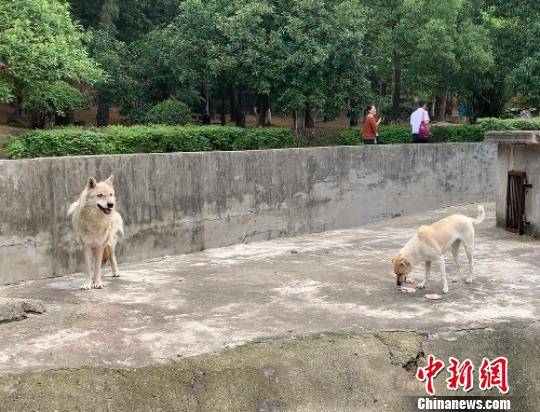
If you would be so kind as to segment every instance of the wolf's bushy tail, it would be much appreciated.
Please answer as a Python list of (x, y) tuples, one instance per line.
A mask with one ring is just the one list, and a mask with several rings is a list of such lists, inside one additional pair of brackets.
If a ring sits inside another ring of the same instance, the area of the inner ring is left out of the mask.
[(485, 218), (485, 210), (483, 205), (479, 205), (477, 209), (478, 210), (478, 214), (476, 218), (472, 220), (473, 225), (477, 225), (483, 222)]
[(102, 259), (102, 263), (106, 263), (110, 258), (111, 253), (109, 245), (106, 245), (103, 251)]
[(68, 209), (67, 216), (70, 216), (79, 206), (79, 201), (75, 201), (70, 205)]

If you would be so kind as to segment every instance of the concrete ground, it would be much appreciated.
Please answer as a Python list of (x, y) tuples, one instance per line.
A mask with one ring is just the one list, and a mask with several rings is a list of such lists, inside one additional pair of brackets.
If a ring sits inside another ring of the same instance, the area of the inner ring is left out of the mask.
[[(121, 277), (113, 280), (107, 272), (104, 290), (80, 291), (82, 274), (26, 282), (0, 288), (4, 309), (11, 302), (42, 301), (48, 310), (40, 315), (29, 309), (5, 320), (26, 319), (0, 324), (0, 374), (85, 366), (113, 367), (118, 368), (160, 364), (178, 358), (215, 352), (251, 341), (316, 334), (326, 331), (372, 332), (377, 331), (410, 331), (432, 333), (488, 328), (503, 324), (528, 325), (537, 320), (540, 279), (537, 263), (540, 255), (540, 242), (517, 237), (494, 227), (494, 205), (489, 204), (487, 220), (477, 228), (476, 273), (473, 285), (467, 285), (456, 274), (452, 259), (447, 259), (450, 292), (438, 302), (424, 299), (426, 293), (442, 293), (440, 277), (435, 270), (427, 289), (411, 294), (399, 292), (391, 271), (390, 258), (414, 232), (417, 227), (453, 213), (476, 214), (475, 205), (447, 208), (416, 216), (402, 217), (358, 228), (229, 247), (144, 262), (120, 265)], [(423, 267), (416, 267), (411, 276), (419, 280), (423, 275)]]

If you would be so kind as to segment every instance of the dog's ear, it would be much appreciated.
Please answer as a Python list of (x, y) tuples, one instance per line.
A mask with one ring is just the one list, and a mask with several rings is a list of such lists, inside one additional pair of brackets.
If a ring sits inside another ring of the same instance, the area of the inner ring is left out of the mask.
[[(405, 271), (405, 270), (411, 266), (410, 262), (405, 258), (403, 258), (399, 265), (400, 271), (401, 272)], [(402, 267), (403, 269), (403, 270), (401, 269)]]
[(114, 175), (110, 175), (105, 181), (105, 183), (111, 186), (113, 185), (113, 183)]
[(95, 188), (97, 184), (96, 180), (92, 177), (89, 177), (87, 181), (87, 188), (91, 189)]

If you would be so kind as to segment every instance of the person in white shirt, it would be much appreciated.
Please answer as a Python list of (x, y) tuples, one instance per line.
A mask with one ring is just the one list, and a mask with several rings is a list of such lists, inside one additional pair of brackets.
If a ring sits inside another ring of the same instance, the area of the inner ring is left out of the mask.
[(411, 114), (410, 119), (411, 131), (412, 135), (412, 139), (414, 143), (425, 143), (428, 141), (419, 138), (419, 132), (420, 126), (422, 122), (429, 123), (430, 119), (427, 109), (427, 105), (425, 101), (421, 100), (418, 103), (418, 109)]

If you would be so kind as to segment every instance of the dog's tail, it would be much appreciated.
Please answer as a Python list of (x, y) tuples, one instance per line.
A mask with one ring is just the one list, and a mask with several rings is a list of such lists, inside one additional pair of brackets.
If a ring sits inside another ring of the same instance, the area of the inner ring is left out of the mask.
[(477, 225), (483, 222), (485, 218), (485, 210), (483, 205), (479, 205), (478, 208), (478, 214), (476, 218), (472, 220), (473, 225)]
[(106, 245), (103, 251), (102, 259), (102, 263), (106, 263), (110, 258), (111, 253), (110, 246), (108, 245)]
[(74, 201), (76, 202), (72, 203), (68, 209), (67, 216), (70, 216), (79, 206), (79, 201)]

